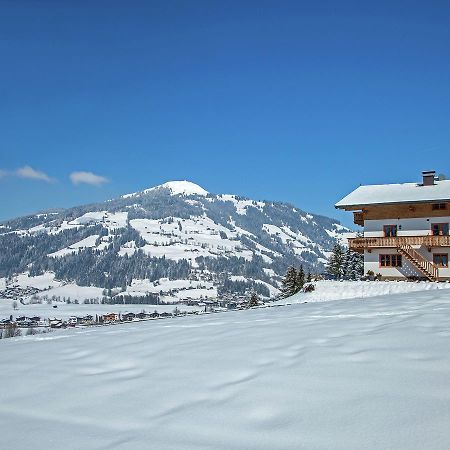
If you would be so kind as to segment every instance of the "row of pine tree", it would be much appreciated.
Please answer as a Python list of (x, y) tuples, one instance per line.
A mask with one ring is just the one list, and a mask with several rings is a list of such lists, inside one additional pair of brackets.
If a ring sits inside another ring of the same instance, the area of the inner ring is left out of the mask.
[[(360, 280), (364, 274), (364, 262), (363, 255), (344, 248), (341, 244), (336, 244), (328, 261), (326, 272), (329, 277), (338, 280)], [(305, 284), (311, 282), (312, 278), (309, 272), (306, 276), (302, 265), (298, 270), (291, 265), (287, 270), (286, 274), (282, 282), (281, 294), (283, 298), (291, 296), (302, 290), (305, 286)]]

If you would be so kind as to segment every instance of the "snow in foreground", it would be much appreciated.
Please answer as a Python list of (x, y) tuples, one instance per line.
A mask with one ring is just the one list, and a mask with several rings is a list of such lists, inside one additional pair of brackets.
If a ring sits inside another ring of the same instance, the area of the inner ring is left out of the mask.
[(98, 328), (68, 330), (51, 334), (0, 341), (2, 368), (0, 372), (0, 428), (3, 448), (74, 449), (259, 449), (448, 449), (450, 445), (450, 351), (450, 290), (437, 290), (373, 298), (307, 304)]

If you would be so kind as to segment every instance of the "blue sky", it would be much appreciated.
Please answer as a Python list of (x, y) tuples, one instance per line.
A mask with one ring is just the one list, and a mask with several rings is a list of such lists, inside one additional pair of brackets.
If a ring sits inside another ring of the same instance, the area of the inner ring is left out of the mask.
[(359, 184), (410, 181), (418, 180), (422, 169), (431, 169), (450, 174), (450, 3), (446, 1), (311, 2), (293, 1), (96, 1), (0, 1), (0, 150), (0, 220), (52, 207), (65, 207), (106, 199), (175, 179), (189, 179), (211, 192), (243, 194), (252, 198), (288, 201), (305, 210), (336, 217), (350, 224), (349, 214), (334, 210), (333, 204)]

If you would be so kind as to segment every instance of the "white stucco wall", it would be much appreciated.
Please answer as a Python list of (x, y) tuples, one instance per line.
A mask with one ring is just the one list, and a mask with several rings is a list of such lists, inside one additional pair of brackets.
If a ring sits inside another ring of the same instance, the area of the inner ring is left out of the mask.
[(387, 248), (385, 249), (373, 249), (370, 253), (366, 250), (364, 254), (364, 269), (365, 273), (370, 270), (376, 274), (380, 273), (383, 277), (393, 277), (397, 278), (408, 277), (423, 277), (423, 274), (416, 269), (402, 256), (402, 267), (380, 267), (379, 262), (380, 254), (397, 254), (398, 252), (394, 249)]
[[(380, 254), (397, 254), (396, 249), (387, 248), (385, 249), (375, 249), (370, 252), (367, 249), (364, 254), (364, 272), (366, 273), (370, 270), (376, 274), (380, 273), (383, 277), (393, 277), (397, 278), (408, 277), (423, 277), (423, 274), (419, 271), (402, 255), (402, 267), (380, 267), (379, 262)], [(414, 249), (417, 251), (428, 260), (432, 262), (433, 260), (432, 253), (450, 253), (450, 248), (436, 248), (429, 252), (427, 248), (422, 246), (422, 247)], [(450, 278), (450, 268), (439, 268), (439, 277)]]
[[(397, 225), (397, 236), (424, 236), (431, 235), (431, 225), (434, 223), (450, 223), (450, 215), (445, 216), (424, 218), (404, 218), (400, 219), (396, 218), (379, 220), (364, 220), (364, 237), (384, 237), (384, 231), (383, 227), (386, 225)], [(380, 267), (379, 262), (379, 258), (380, 254), (396, 254), (398, 250), (391, 248), (384, 249), (373, 249), (370, 253), (366, 250), (364, 256), (365, 273), (370, 270), (376, 274), (380, 273), (384, 277), (402, 278), (403, 277), (423, 277), (423, 274), (419, 271), (403, 256), (402, 259), (402, 267)], [(421, 246), (422, 247), (415, 246), (413, 247), (429, 261), (433, 262), (433, 253), (445, 253), (450, 254), (450, 247), (433, 248), (429, 252), (427, 247)], [(450, 278), (450, 268), (439, 268), (439, 277)]]
[(431, 223), (450, 223), (450, 216), (442, 216), (444, 217), (422, 218), (394, 219), (372, 220), (364, 220), (364, 237), (384, 237), (383, 225), (397, 225), (398, 229), (398, 236), (412, 236), (431, 235)]

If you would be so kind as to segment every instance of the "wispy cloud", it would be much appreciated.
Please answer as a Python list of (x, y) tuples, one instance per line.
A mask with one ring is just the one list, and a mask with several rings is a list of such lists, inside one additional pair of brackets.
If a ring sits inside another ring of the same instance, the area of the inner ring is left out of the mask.
[(40, 181), (44, 181), (49, 183), (56, 181), (45, 173), (41, 171), (35, 169), (27, 165), (11, 171), (0, 169), (0, 178), (11, 177), (15, 177)]
[(41, 171), (31, 168), (33, 167), (27, 166), (23, 166), (25, 167), (18, 168), (13, 174), (21, 178), (31, 179), (41, 181), (50, 182), (55, 181), (51, 178), (45, 173)]
[[(36, 169), (28, 165), (12, 170), (6, 170), (0, 169), (0, 178), (11, 177), (15, 177), (24, 179), (28, 179), (50, 183), (56, 181), (44, 172)], [(75, 171), (70, 174), (70, 180), (74, 185), (85, 184), (96, 186), (101, 186), (110, 181), (108, 178), (88, 171)]]
[(70, 174), (70, 179), (74, 185), (83, 184), (87, 184), (96, 186), (100, 186), (110, 181), (108, 178), (95, 174), (91, 172), (81, 171), (77, 171)]

